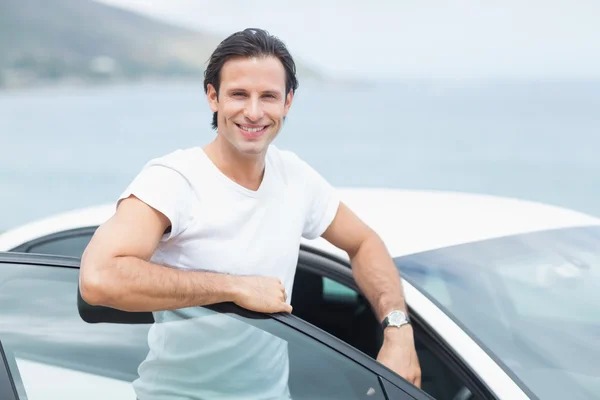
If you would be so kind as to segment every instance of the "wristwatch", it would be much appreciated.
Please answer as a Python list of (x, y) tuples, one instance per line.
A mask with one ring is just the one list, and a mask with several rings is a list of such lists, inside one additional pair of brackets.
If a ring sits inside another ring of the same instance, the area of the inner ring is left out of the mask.
[(398, 328), (402, 326), (410, 323), (409, 316), (400, 310), (393, 310), (385, 317), (382, 323), (382, 326), (384, 330), (389, 326), (398, 327)]

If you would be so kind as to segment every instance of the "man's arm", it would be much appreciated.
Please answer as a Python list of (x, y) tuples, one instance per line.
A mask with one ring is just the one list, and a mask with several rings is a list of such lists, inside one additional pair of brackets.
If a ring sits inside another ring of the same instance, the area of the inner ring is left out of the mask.
[[(345, 204), (340, 203), (336, 216), (322, 237), (337, 247), (347, 252), (351, 260), (353, 273), (357, 283), (372, 306), (380, 323), (390, 311), (397, 309), (407, 311), (400, 277), (397, 269), (385, 245), (379, 236), (353, 213)], [(377, 359), (384, 364), (414, 384), (420, 386), (421, 372), (415, 349), (412, 326), (406, 325), (399, 328), (393, 327), (386, 328), (384, 334), (384, 342)]]
[(114, 216), (99, 227), (83, 254), (80, 273), (80, 288), (83, 299), (93, 305), (102, 305), (126, 311), (156, 311), (206, 305), (223, 302), (234, 302), (242, 307), (259, 312), (291, 312), (291, 307), (285, 302), (286, 298), (285, 290), (279, 279), (264, 277), (246, 277), (199, 271), (189, 271), (148, 262), (155, 251), (164, 232), (171, 224), (167, 217), (135, 197), (131, 196), (120, 203)]

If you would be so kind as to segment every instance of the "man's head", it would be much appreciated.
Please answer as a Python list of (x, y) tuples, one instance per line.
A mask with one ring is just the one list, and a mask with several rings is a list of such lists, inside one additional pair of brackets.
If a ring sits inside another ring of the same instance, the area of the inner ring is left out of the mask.
[(233, 34), (220, 43), (212, 55), (205, 73), (204, 86), (213, 114), (212, 127), (240, 152), (251, 154), (263, 153), (279, 132), (290, 107), (295, 91), (298, 86), (295, 63), (283, 42), (263, 30), (257, 29), (247, 29)]

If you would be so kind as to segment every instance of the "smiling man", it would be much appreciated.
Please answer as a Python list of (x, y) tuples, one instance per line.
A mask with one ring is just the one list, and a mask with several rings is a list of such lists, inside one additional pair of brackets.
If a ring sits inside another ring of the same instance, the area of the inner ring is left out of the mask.
[[(349, 254), (356, 280), (384, 326), (384, 342), (377, 359), (416, 385), (420, 385), (420, 369), (414, 345), (412, 328), (405, 317), (406, 309), (400, 277), (381, 239), (339, 200), (335, 190), (313, 169), (292, 152), (279, 149), (271, 144), (281, 130), (298, 86), (294, 61), (283, 43), (263, 30), (248, 28), (225, 39), (212, 54), (205, 75), (204, 87), (213, 115), (212, 127), (218, 131), (214, 141), (202, 147), (179, 150), (148, 162), (119, 198), (115, 215), (98, 229), (83, 256), (80, 281), (83, 298), (90, 303), (130, 311), (153, 311), (156, 321), (149, 335), (150, 354), (140, 367), (140, 379), (135, 385), (140, 399), (161, 398), (157, 393), (170, 393), (168, 381), (176, 378), (167, 372), (176, 370), (177, 380), (189, 379), (189, 386), (199, 387), (202, 372), (192, 370), (195, 364), (183, 362), (205, 353), (223, 327), (199, 322), (204, 317), (199, 306), (223, 302), (234, 302), (244, 308), (264, 313), (291, 312), (292, 289), (301, 238), (322, 237)], [(164, 321), (191, 320), (195, 323), (172, 328), (173, 324), (159, 324)], [(272, 351), (283, 352), (281, 346)], [(162, 378), (164, 386), (156, 385)]]

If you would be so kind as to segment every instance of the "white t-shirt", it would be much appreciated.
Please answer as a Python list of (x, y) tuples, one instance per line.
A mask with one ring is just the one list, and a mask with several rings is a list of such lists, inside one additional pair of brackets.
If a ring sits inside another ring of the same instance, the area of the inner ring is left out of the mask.
[[(292, 152), (281, 150), (271, 144), (267, 152), (264, 176), (259, 189), (252, 191), (232, 181), (215, 166), (201, 147), (179, 150), (148, 162), (118, 200), (134, 195), (169, 218), (172, 230), (163, 236), (151, 262), (184, 269), (206, 270), (237, 275), (256, 275), (276, 277), (283, 283), (290, 303), (301, 237), (312, 239), (319, 237), (331, 223), (339, 207), (339, 199), (335, 190), (313, 169)], [(149, 335), (150, 352), (139, 368), (140, 378), (133, 384), (140, 399), (213, 398), (243, 398), (242, 391), (249, 398), (286, 398), (287, 388), (287, 343), (269, 334), (226, 316), (218, 315), (198, 306), (179, 310), (154, 313), (156, 323), (151, 327)], [(223, 388), (223, 379), (239, 384), (228, 393)], [(210, 359), (219, 364), (218, 368), (211, 364)], [(227, 364), (236, 365), (228, 369)]]

